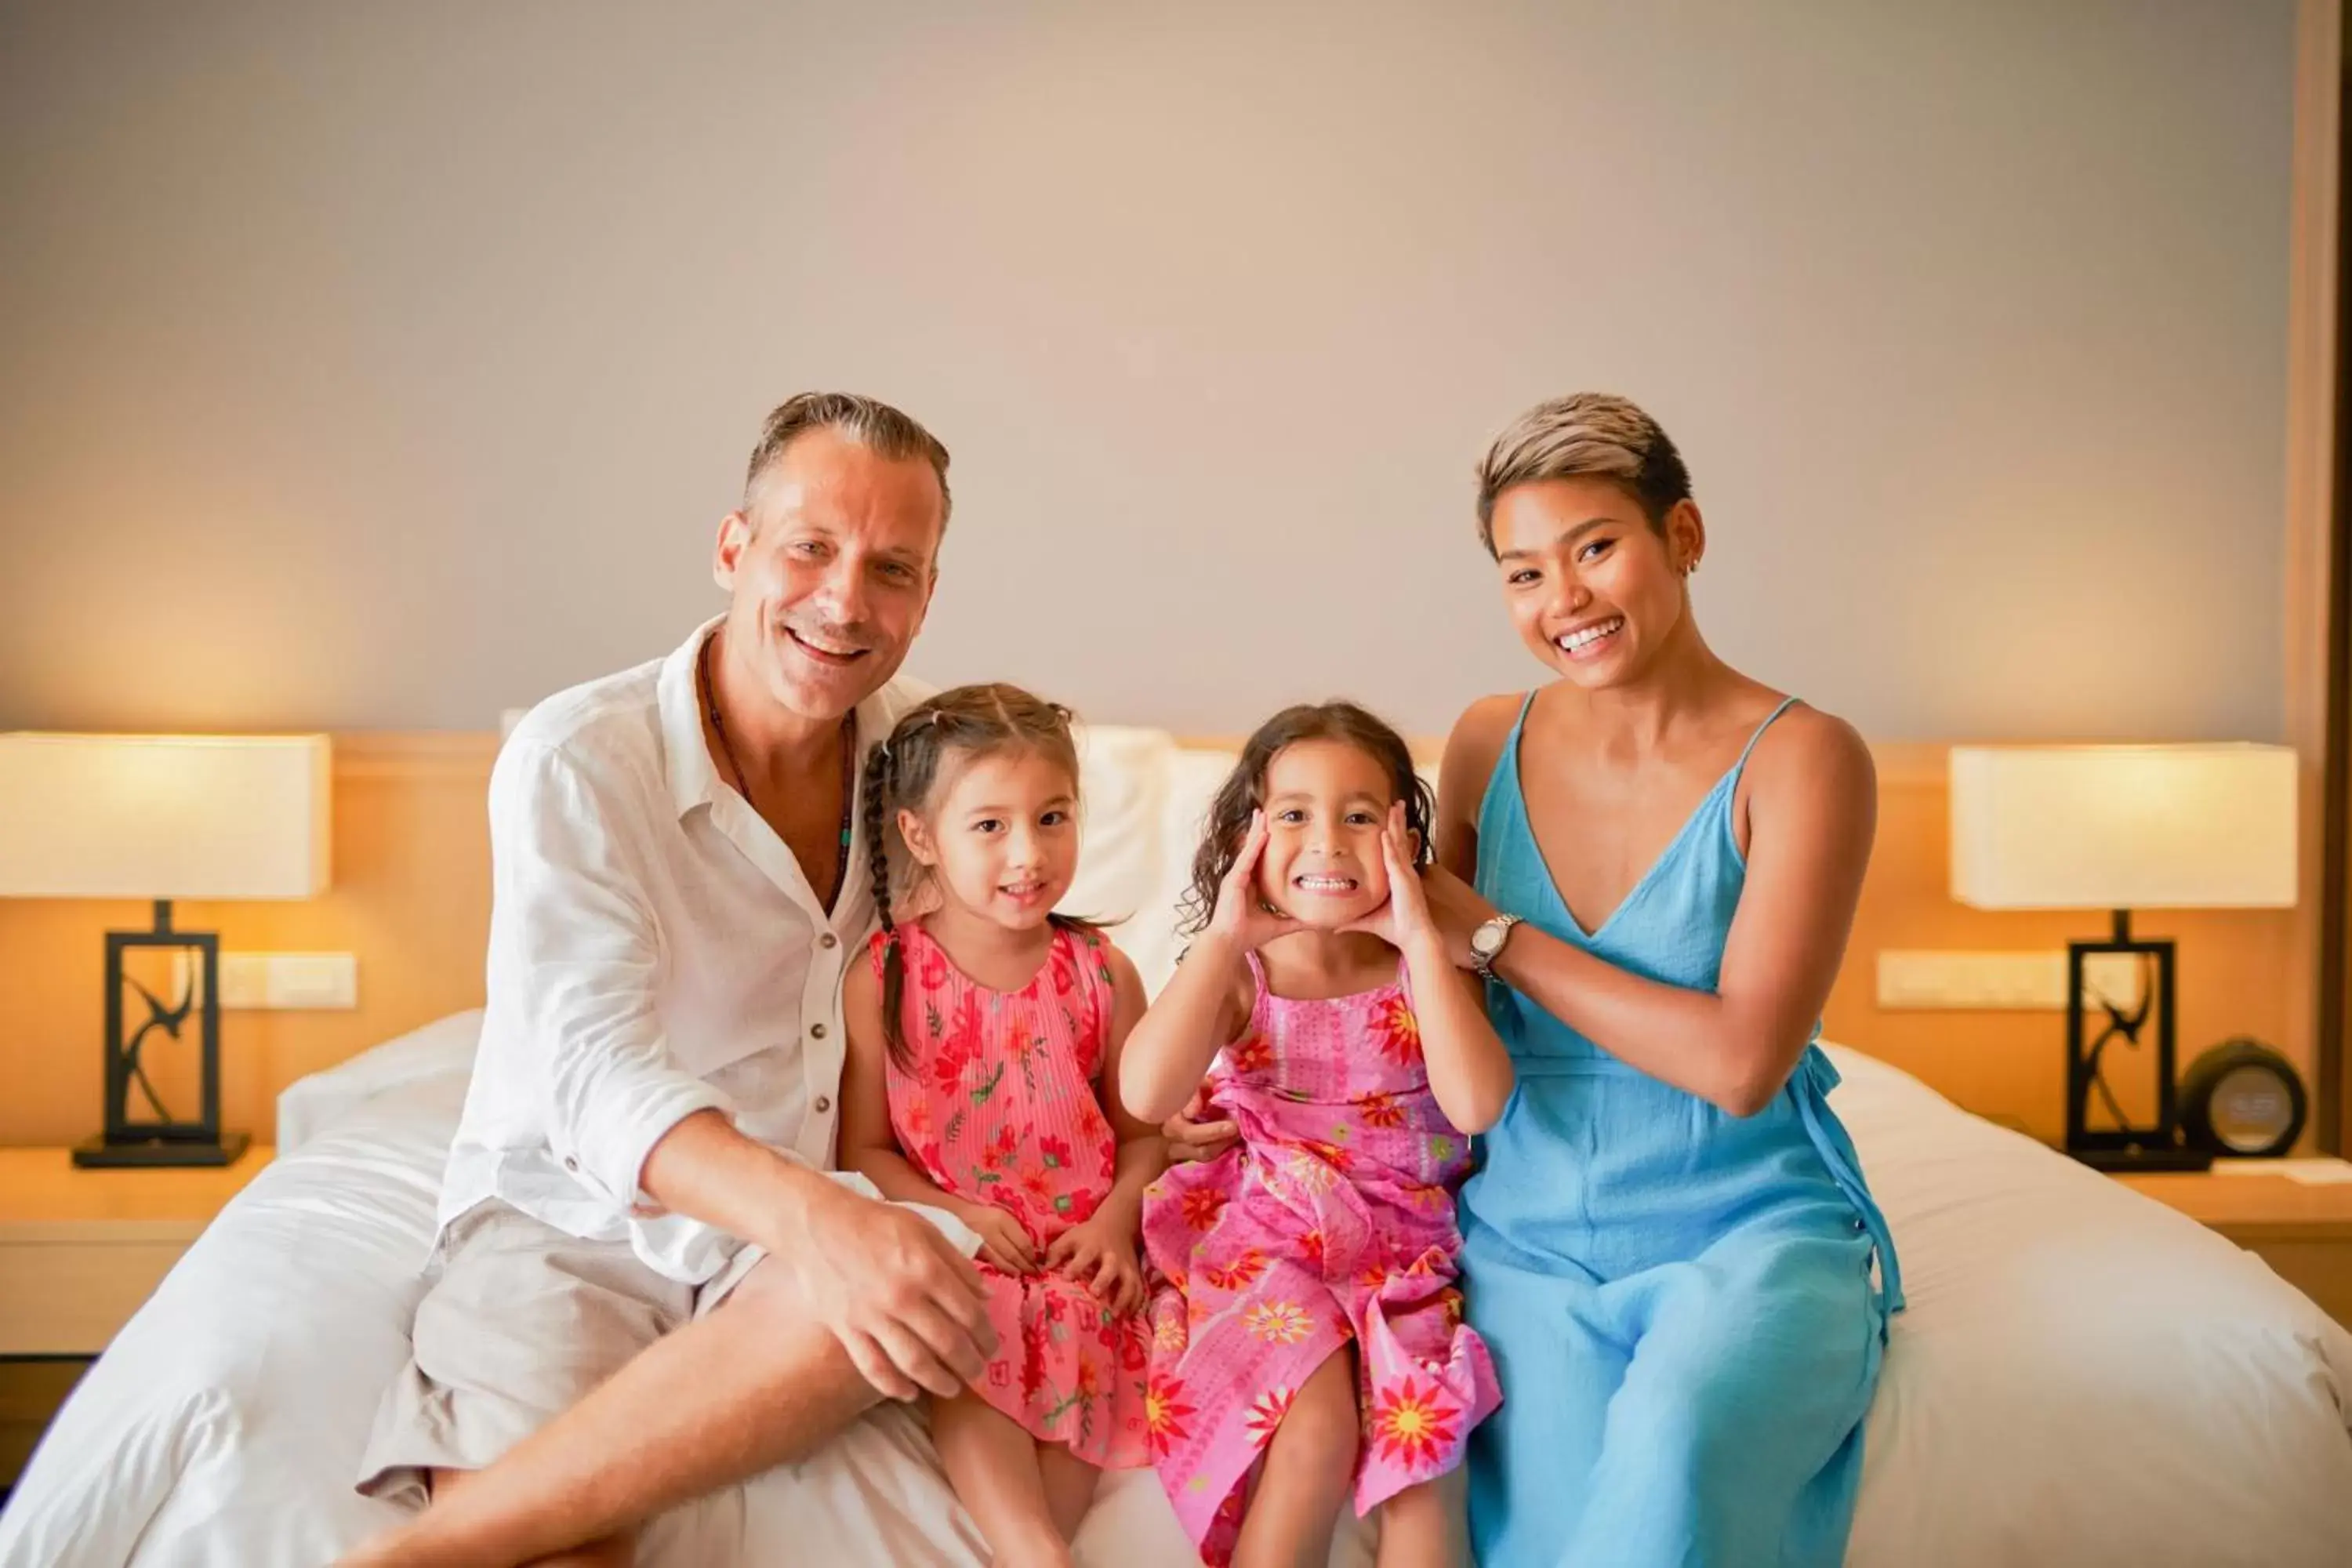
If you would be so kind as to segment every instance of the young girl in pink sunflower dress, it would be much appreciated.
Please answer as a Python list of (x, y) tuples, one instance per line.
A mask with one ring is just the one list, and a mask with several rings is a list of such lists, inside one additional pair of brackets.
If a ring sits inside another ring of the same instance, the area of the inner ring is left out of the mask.
[[(979, 1268), (999, 1349), (980, 1384), (930, 1407), (933, 1439), (950, 1479), (999, 1563), (1058, 1568), (1104, 1469), (1145, 1463), (1147, 1345), (1136, 1245), (1141, 1194), (1165, 1158), (1158, 1131), (1126, 1114), (1107, 1091), (1144, 997), (1134, 965), (1091, 928), (1053, 913), (1076, 871), (1077, 763), (1066, 711), (1010, 686), (950, 689), (909, 711), (872, 755), (863, 790), (882, 930), (845, 984), (841, 1159), (891, 1197), (951, 1211), (982, 1237)], [(894, 922), (888, 840), (894, 829), (930, 897), (920, 920)]]
[(1486, 1347), (1462, 1321), (1453, 1193), (1469, 1168), (1468, 1138), (1497, 1119), (1512, 1091), (1513, 1073), (1472, 978), (1452, 965), (1420, 894), (1431, 801), (1401, 737), (1362, 709), (1339, 703), (1286, 710), (1254, 734), (1212, 808), (1191, 899), (1196, 938), (1166, 989), (1131, 1035), (1118, 1082), (1129, 1110), (1153, 1123), (1178, 1112), (1199, 1089), (1240, 1140), (1217, 1158), (1174, 1167), (1146, 1195), (1143, 1239), (1157, 1279), (1148, 1422), (1154, 1462), (1183, 1526), (1210, 1564), (1321, 1563), (1349, 1497), (1360, 1516), (1379, 1507), (1381, 1568), (1469, 1563), (1459, 1471), (1469, 1434), (1501, 1401)]

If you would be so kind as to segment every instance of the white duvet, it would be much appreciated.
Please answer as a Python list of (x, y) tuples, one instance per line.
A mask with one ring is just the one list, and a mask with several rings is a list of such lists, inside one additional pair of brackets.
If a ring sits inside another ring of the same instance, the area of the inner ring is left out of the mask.
[[(1872, 1417), (1850, 1563), (1866, 1568), (2176, 1563), (2346, 1568), (2352, 1555), (2352, 1339), (2249, 1253), (2032, 1142), (1963, 1114), (1912, 1079), (1848, 1050), (1832, 1051), (1847, 1080), (1835, 1098), (1895, 1229), (1909, 1292)], [(379, 1391), (402, 1362), (443, 1152), (459, 1108), (474, 1018), (455, 1017), (294, 1087), (280, 1110), (280, 1157), (208, 1230), (87, 1377), (49, 1433), (0, 1522), (0, 1568), (317, 1565), (387, 1521), (390, 1507), (357, 1497), (350, 1486)], [(809, 1464), (773, 1472), (659, 1522), (640, 1561), (663, 1565), (859, 1563), (978, 1567), (978, 1538), (951, 1499), (917, 1424), (895, 1410), (869, 1418)], [(1077, 1546), (1093, 1568), (1173, 1568), (1192, 1561), (1148, 1471), (1111, 1477)], [(1343, 1542), (1334, 1562), (1364, 1562), (1360, 1532)]]

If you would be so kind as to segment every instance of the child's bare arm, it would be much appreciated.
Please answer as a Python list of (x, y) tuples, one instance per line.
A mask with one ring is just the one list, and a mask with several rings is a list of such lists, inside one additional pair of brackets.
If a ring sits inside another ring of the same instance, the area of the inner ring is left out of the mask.
[[(1118, 1155), (1113, 1187), (1105, 1207), (1118, 1205), (1123, 1230), (1131, 1233), (1139, 1227), (1143, 1190), (1164, 1171), (1167, 1163), (1166, 1144), (1156, 1125), (1129, 1112), (1117, 1093), (1105, 1094), (1106, 1110), (1118, 1142)], [(1131, 960), (1115, 947), (1105, 944), (1113, 979), (1113, 1016), (1107, 1040), (1102, 1079), (1107, 1086), (1117, 1084), (1129, 1040), (1148, 1007), (1140, 977)]]
[(1117, 1090), (1110, 1098), (1129, 1120), (1155, 1126), (1183, 1108), (1200, 1084), (1219, 1050), (1241, 1022), (1235, 1002), (1244, 956), (1237, 942), (1212, 930), (1195, 941), (1160, 994), (1132, 1025), (1105, 1080)]
[(1100, 1205), (1086, 1223), (1066, 1232), (1047, 1249), (1046, 1261), (1088, 1284), (1097, 1298), (1121, 1313), (1141, 1306), (1145, 1289), (1136, 1254), (1144, 1191), (1167, 1167), (1167, 1144), (1155, 1127), (1125, 1110), (1115, 1089), (1126, 1044), (1146, 1006), (1140, 977), (1126, 955), (1106, 943), (1104, 952), (1113, 977), (1113, 1015), (1107, 1035), (1101, 1074), (1103, 1104), (1118, 1145), (1112, 1186)]
[(1117, 1078), (1118, 1096), (1127, 1110), (1140, 1120), (1159, 1125), (1184, 1108), (1219, 1050), (1247, 1019), (1249, 987), (1244, 962), (1247, 953), (1297, 926), (1288, 915), (1262, 906), (1256, 885), (1257, 866), (1268, 837), (1263, 812), (1255, 814), (1244, 842), (1222, 884), (1206, 929), (1197, 937), (1160, 994), (1134, 1026)]
[(887, 1050), (879, 1002), (880, 985), (869, 964), (854, 963), (844, 987), (845, 1052), (840, 1089), (840, 1164), (871, 1180), (886, 1196), (898, 1201), (921, 1203), (956, 1212), (962, 1206), (919, 1171), (900, 1150), (889, 1121), (885, 1058)]
[(1430, 915), (1401, 805), (1397, 805), (1381, 841), (1390, 889), (1389, 903), (1368, 926), (1396, 944), (1404, 956), (1432, 1092), (1447, 1119), (1463, 1133), (1480, 1134), (1499, 1120), (1514, 1089), (1516, 1076), (1509, 1056), (1487, 1017), (1481, 982), (1454, 965), (1443, 935)]
[(1484, 1132), (1500, 1119), (1514, 1089), (1516, 1076), (1509, 1056), (1487, 1018), (1482, 984), (1476, 976), (1454, 967), (1441, 940), (1433, 938), (1405, 953), (1430, 1085), (1440, 1108), (1456, 1129), (1470, 1135)]
[(868, 963), (854, 964), (844, 988), (845, 1061), (841, 1083), (840, 1164), (866, 1177), (888, 1199), (930, 1205), (954, 1215), (982, 1237), (983, 1254), (1003, 1268), (1025, 1273), (1034, 1268), (1034, 1247), (1015, 1219), (1003, 1211), (961, 1200), (941, 1189), (904, 1155), (890, 1125), (880, 983)]

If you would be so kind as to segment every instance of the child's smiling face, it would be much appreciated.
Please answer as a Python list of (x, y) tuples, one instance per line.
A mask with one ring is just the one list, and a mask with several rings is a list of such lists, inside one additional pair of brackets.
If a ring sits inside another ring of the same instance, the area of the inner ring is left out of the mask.
[(997, 925), (1014, 930), (1033, 930), (1045, 924), (1074, 879), (1077, 857), (1076, 784), (1062, 763), (1037, 750), (1024, 748), (983, 753), (957, 767), (927, 819), (904, 811), (898, 824), (911, 852), (939, 880), (943, 896)]
[(1309, 740), (1286, 746), (1268, 761), (1263, 794), (1268, 837), (1258, 871), (1258, 895), (1312, 930), (1338, 930), (1373, 912), (1387, 901), (1389, 888), (1381, 840), (1395, 796), (1385, 767), (1362, 748), (1338, 740)]

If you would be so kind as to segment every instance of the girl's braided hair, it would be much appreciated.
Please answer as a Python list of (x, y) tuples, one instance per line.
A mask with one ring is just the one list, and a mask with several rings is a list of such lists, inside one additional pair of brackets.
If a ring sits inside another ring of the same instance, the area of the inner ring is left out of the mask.
[[(893, 912), (894, 875), (891, 844), (899, 837), (895, 826), (900, 810), (923, 814), (930, 808), (955, 763), (994, 753), (1032, 750), (1067, 770), (1075, 790), (1080, 773), (1071, 710), (1008, 683), (960, 686), (940, 693), (906, 712), (866, 760), (861, 791), (874, 899), (884, 935), (882, 1012), (886, 1042), (892, 1060), (903, 1068), (914, 1065), (902, 1026), (905, 971), (903, 946)], [(1095, 923), (1055, 914), (1055, 924), (1079, 930), (1095, 930)]]

